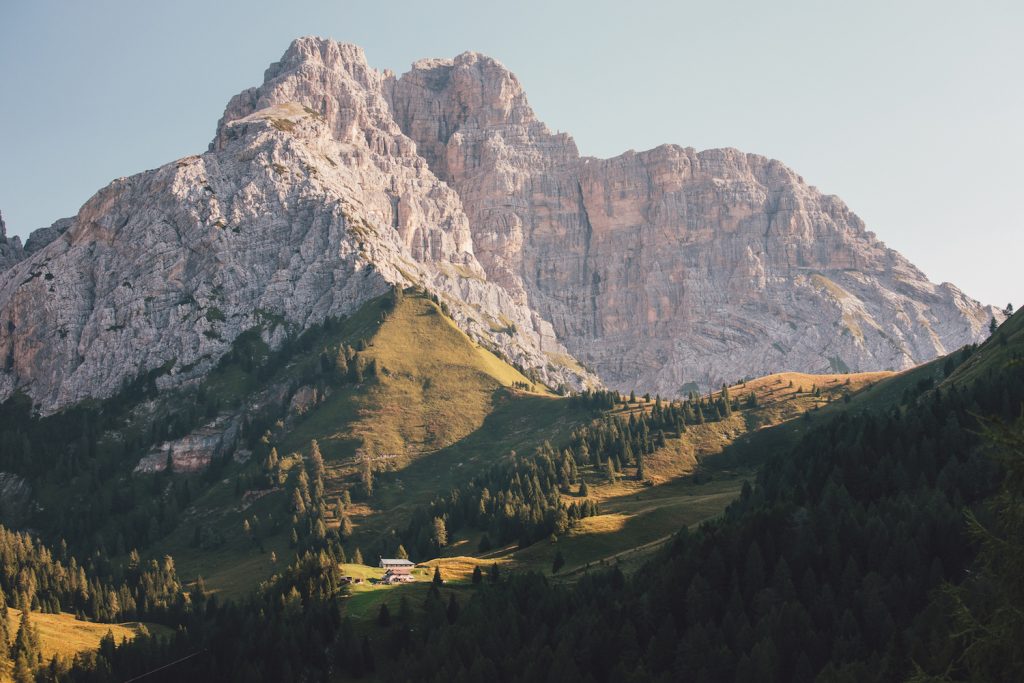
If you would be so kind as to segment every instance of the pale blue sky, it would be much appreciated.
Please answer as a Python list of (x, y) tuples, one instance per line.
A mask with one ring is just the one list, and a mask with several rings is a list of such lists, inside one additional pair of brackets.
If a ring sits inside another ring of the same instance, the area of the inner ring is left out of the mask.
[(263, 71), (297, 35), (315, 34), (363, 45), (373, 66), (403, 72), (414, 59), (476, 50), (496, 57), (518, 75), (536, 112), (551, 128), (571, 132), (584, 155), (607, 156), (670, 142), (702, 148), (730, 146), (780, 159), (824, 191), (841, 196), (885, 242), (903, 252), (935, 281), (951, 281), (988, 304), (1024, 303), (1024, 216), (1024, 2), (708, 2), (530, 2), (406, 2), (178, 0), (2, 0), (0, 11), (0, 206), (11, 233), (21, 235), (70, 214), (107, 182), (204, 149), (230, 96), (262, 80)]

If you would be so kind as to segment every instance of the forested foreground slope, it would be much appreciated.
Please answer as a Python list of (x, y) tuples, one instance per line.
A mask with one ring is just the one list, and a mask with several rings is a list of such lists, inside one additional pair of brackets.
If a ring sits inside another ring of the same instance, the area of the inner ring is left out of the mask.
[(957, 356), (944, 365), (945, 379), (935, 388), (929, 379), (906, 391), (900, 404), (875, 410), (867, 401), (808, 432), (795, 449), (775, 454), (721, 520), (681, 534), (667, 550), (629, 578), (616, 569), (586, 578), (573, 588), (554, 587), (540, 576), (518, 576), (475, 597), (452, 625), (437, 624), (413, 639), (394, 664), (384, 665), (385, 676), (397, 680), (649, 680), (748, 681), (975, 680), (1022, 680), (1024, 663), (1017, 645), (1021, 642), (1022, 479), (1023, 319), (1018, 313), (957, 370)]
[[(0, 583), (12, 607), (70, 611), (96, 621), (148, 620), (174, 627), (174, 638), (144, 634), (125, 644), (104, 640), (99, 651), (47, 664), (31, 641), (31, 629), (11, 629), (0, 670), (17, 673), (36, 667), (39, 680), (118, 681), (154, 671), (147, 680), (481, 680), (896, 680), (942, 674), (954, 679), (1013, 679), (1015, 612), (996, 609), (1003, 604), (1021, 606), (1005, 535), (1019, 532), (1019, 472), (1024, 336), (1018, 314), (979, 349), (967, 349), (913, 373), (888, 379), (787, 426), (750, 433), (745, 452), (763, 451), (764, 467), (721, 518), (681, 533), (635, 572), (594, 568), (560, 584), (538, 573), (486, 570), (478, 583), (416, 585), (417, 591), (374, 598), (391, 609), (359, 617), (343, 581), (345, 529), (335, 527), (316, 457), (309, 458), (308, 504), (291, 518), (302, 535), (259, 588), (234, 601), (208, 591), (202, 581), (181, 587), (173, 562), (111, 561), (99, 553), (77, 562), (63, 546), (51, 552), (24, 536), (7, 545), (35, 550), (6, 553)], [(542, 514), (535, 519), (507, 513), (492, 505), (463, 520), (532, 549), (566, 515), (594, 515), (590, 497), (564, 493), (567, 485), (622, 486), (596, 479), (604, 466), (611, 483), (623, 477), (642, 485), (644, 468), (656, 467), (662, 442), (681, 442), (709, 425), (689, 423), (691, 412), (708, 413), (713, 428), (730, 425), (733, 402), (720, 397), (680, 406), (628, 400), (614, 409), (636, 411), (629, 424), (601, 420), (586, 430), (574, 429), (562, 454), (541, 447), (533, 456), (494, 460), (496, 469), (477, 469), (483, 481), (508, 466), (526, 468), (510, 480), (513, 509), (535, 500)], [(415, 510), (399, 540), (418, 546), (421, 513)], [(256, 438), (257, 457), (240, 471), (259, 479), (265, 466)], [(470, 481), (430, 506), (454, 504), (453, 496), (481, 490)], [(241, 562), (233, 541), (206, 554)], [(304, 373), (303, 366), (285, 362), (277, 372)], [(375, 391), (388, 387), (385, 359)], [(473, 463), (465, 446), (451, 462)], [(271, 425), (268, 441), (290, 438)], [(153, 480), (174, 493), (166, 472)], [(302, 493), (290, 471), (286, 491)], [(612, 396), (596, 395), (575, 403), (610, 401)], [(793, 387), (807, 402), (818, 392)], [(765, 402), (775, 379), (752, 402)], [(237, 465), (222, 463), (218, 472), (235, 473)], [(412, 461), (427, 464), (437, 455), (423, 454)], [(517, 426), (532, 413), (511, 413)], [(561, 542), (571, 558), (571, 533)], [(336, 457), (327, 449), (327, 475)], [(317, 522), (332, 523), (324, 537)], [(206, 390), (225, 396), (223, 384)], [(303, 456), (292, 465), (304, 474)], [(444, 516), (455, 525), (454, 506)], [(382, 477), (384, 490), (398, 482)]]

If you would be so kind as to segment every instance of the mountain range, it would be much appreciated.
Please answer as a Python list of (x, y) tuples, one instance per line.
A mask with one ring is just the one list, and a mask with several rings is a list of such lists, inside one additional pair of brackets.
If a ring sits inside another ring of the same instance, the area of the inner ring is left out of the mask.
[(779, 370), (834, 372), (904, 369), (984, 338), (989, 319), (1003, 317), (947, 283), (935, 285), (901, 255), (882, 244), (838, 198), (821, 193), (780, 162), (730, 149), (703, 151), (669, 145), (604, 160), (582, 157), (569, 134), (553, 133), (536, 118), (516, 77), (499, 62), (475, 53), (418, 62), (403, 76), (371, 68), (357, 46), (309, 37), (295, 40), (261, 83), (230, 99), (208, 151), (109, 184), (86, 202), (77, 215), (32, 234), (23, 247), (16, 238), (0, 242), (0, 399), (24, 391), (46, 413), (91, 397), (107, 397), (141, 374), (156, 372), (161, 388), (195, 381), (209, 372), (241, 333), (256, 328), (271, 348), (328, 316), (347, 315), (394, 284), (422, 286), (439, 297), (463, 331), (537, 379), (572, 390), (603, 385), (677, 395)]

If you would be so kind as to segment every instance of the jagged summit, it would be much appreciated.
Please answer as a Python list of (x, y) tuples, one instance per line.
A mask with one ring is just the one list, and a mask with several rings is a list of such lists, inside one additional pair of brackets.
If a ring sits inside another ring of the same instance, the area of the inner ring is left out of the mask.
[(212, 367), (240, 333), (257, 326), (271, 346), (325, 316), (345, 314), (394, 283), (422, 285), (442, 296), (462, 330), (549, 383), (580, 386), (597, 381), (570, 356), (574, 353), (611, 385), (670, 394), (779, 370), (899, 369), (980, 338), (993, 312), (948, 285), (933, 285), (905, 259), (879, 242), (839, 199), (821, 194), (780, 162), (730, 149), (702, 151), (670, 145), (604, 160), (581, 157), (570, 135), (550, 131), (533, 113), (519, 80), (497, 61), (476, 53), (416, 62), (403, 76), (372, 69), (358, 46), (307, 36), (294, 41), (261, 82), (229, 100), (208, 152), (112, 183), (87, 202), (77, 216), (54, 226), (0, 267), (0, 398), (25, 390), (46, 412), (88, 397), (109, 395), (140, 373), (155, 372), (164, 386), (193, 381)]
[(211, 368), (241, 332), (257, 327), (271, 346), (326, 316), (347, 314), (394, 283), (422, 285), (440, 296), (463, 331), (552, 385), (584, 386), (597, 380), (576, 365), (543, 319), (489, 280), (474, 256), (468, 221), (455, 192), (437, 178), (393, 120), (383, 94), (384, 76), (366, 66), (360, 49), (319, 40), (300, 38), (270, 70), (264, 83), (230, 100), (210, 150), (110, 184), (86, 202), (65, 236), (0, 275), (0, 349), (6, 361), (0, 376), (0, 398), (24, 390), (47, 412), (92, 396), (108, 396), (139, 374), (155, 372), (164, 387), (195, 380)]

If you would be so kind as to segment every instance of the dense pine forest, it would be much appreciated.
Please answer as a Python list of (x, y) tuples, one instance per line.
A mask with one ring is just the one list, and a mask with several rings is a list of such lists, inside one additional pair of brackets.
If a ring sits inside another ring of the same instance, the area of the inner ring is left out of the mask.
[[(470, 594), (449, 591), (438, 575), (423, 604), (383, 606), (374, 626), (353, 622), (344, 607), (347, 588), (338, 565), (345, 560), (346, 524), (327, 530), (322, 457), (314, 441), (309, 456), (285, 473), (273, 448), (259, 462), (260, 485), (285, 487), (286, 503), (275, 522), (247, 519), (245, 531), (257, 545), (270, 524), (290, 530), (295, 557), (246, 599), (225, 601), (206, 591), (202, 580), (183, 588), (172, 559), (143, 561), (134, 549), (114, 563), (101, 544), (78, 556), (64, 543), (49, 548), (28, 534), (0, 531), (0, 608), (64, 611), (98, 623), (141, 619), (171, 627), (174, 636), (144, 635), (121, 644), (108, 637), (97, 652), (43, 662), (30, 615), (12, 627), (0, 618), (0, 667), (22, 681), (122, 681), (146, 674), (145, 680), (245, 681), (394, 680), (790, 681), (1023, 680), (1024, 674), (1021, 572), (1024, 568), (1024, 372), (1019, 335), (999, 330), (985, 346), (952, 354), (891, 402), (862, 397), (843, 408), (801, 420), (802, 437), (793, 448), (767, 454), (755, 480), (718, 520), (679, 533), (671, 543), (633, 573), (614, 566), (589, 572), (573, 584), (557, 583), (540, 573), (476, 572)], [(721, 419), (750, 399), (719, 395), (673, 403), (651, 400), (651, 410), (624, 418), (607, 414), (622, 398), (600, 391), (570, 398), (593, 411), (593, 423), (573, 429), (565, 443), (500, 458), (491, 468), (415, 512), (400, 541), (420, 556), (431, 556), (445, 543), (439, 536), (470, 528), (482, 533), (481, 546), (514, 542), (528, 546), (598, 511), (583, 494), (582, 466), (617, 477), (625, 464), (642, 480), (645, 455), (694, 424)], [(151, 477), (170, 499), (190, 480), (164, 472)], [(323, 360), (314, 377), (340, 372), (341, 357)], [(205, 542), (201, 525), (194, 543)]]

